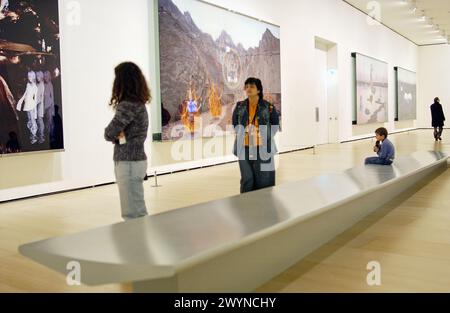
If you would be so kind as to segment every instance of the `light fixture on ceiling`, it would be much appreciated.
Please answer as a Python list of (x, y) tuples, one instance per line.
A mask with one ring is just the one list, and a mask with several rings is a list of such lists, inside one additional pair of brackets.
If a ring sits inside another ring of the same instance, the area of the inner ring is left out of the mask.
[(415, 13), (416, 15), (416, 13), (418, 9), (416, 3), (416, 1), (411, 1), (411, 5), (410, 7), (414, 15)]
[(426, 21), (426, 18), (425, 11), (422, 10), (420, 16), (420, 20), (422, 21)]
[(416, 1), (414, 0), (402, 0), (403, 4), (409, 5), (410, 10), (415, 14), (418, 9), (416, 3)]
[(441, 42), (444, 41), (445, 43), (450, 44), (450, 34), (446, 33), (445, 29), (441, 29), (440, 25), (436, 23), (433, 18), (427, 16), (425, 10), (421, 10), (420, 6), (417, 5), (417, 0), (401, 0), (401, 2), (410, 13), (412, 13), (415, 18), (415, 20), (424, 23), (423, 25), (427, 28), (426, 32), (429, 34), (434, 34), (432, 35), (435, 39), (433, 40)]

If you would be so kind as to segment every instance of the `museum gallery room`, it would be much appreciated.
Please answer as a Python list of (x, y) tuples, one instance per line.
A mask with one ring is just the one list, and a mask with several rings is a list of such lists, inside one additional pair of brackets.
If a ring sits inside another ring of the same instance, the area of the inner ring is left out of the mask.
[(282, 294), (320, 292), (335, 293), (450, 292), (450, 135), (445, 117), (450, 115), (450, 0), (102, 0), (0, 0), (0, 293), (225, 293)]

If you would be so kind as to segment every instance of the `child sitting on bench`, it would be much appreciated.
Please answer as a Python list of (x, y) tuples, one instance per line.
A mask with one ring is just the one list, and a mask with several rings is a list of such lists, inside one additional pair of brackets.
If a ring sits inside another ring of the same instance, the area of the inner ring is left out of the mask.
[(375, 132), (377, 142), (374, 148), (374, 152), (378, 153), (378, 157), (372, 157), (366, 158), (365, 163), (366, 164), (386, 165), (390, 165), (393, 163), (395, 156), (395, 150), (394, 146), (391, 141), (387, 139), (388, 135), (388, 132), (386, 128), (382, 127), (383, 128), (378, 128)]

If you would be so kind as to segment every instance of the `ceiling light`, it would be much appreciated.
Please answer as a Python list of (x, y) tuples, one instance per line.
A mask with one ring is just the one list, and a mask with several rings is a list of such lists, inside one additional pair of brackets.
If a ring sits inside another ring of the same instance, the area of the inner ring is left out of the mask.
[(420, 17), (421, 20), (424, 21), (426, 20), (425, 11), (422, 10)]

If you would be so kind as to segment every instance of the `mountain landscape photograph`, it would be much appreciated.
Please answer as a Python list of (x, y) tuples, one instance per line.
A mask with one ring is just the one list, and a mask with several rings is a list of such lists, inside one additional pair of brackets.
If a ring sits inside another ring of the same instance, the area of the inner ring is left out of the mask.
[(274, 104), (281, 115), (280, 31), (279, 27), (196, 0), (159, 0), (160, 83), (163, 117), (162, 140), (175, 140), (181, 138), (213, 137), (224, 135), (231, 124), (232, 112), (236, 103), (245, 99), (244, 82), (249, 77), (256, 77), (261, 79), (264, 89), (265, 99)]

